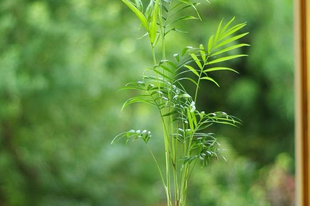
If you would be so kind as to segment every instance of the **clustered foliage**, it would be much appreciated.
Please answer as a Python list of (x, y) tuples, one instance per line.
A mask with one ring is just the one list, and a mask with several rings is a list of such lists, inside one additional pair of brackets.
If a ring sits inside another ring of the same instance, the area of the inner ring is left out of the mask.
[[(225, 71), (239, 72), (230, 68), (218, 64), (248, 55), (238, 53), (238, 49), (249, 45), (244, 43), (232, 44), (249, 33), (237, 34), (247, 23), (233, 25), (235, 17), (226, 23), (222, 20), (215, 32), (209, 39), (207, 45), (201, 44), (197, 47), (185, 47), (180, 53), (176, 53), (171, 59), (166, 57), (166, 36), (174, 32), (182, 32), (176, 28), (178, 22), (186, 20), (201, 19), (197, 8), (199, 4), (188, 0), (151, 0), (145, 10), (142, 0), (122, 0), (134, 13), (140, 21), (149, 39), (153, 61), (153, 66), (146, 69), (140, 81), (128, 83), (122, 90), (135, 90), (139, 93), (125, 102), (122, 109), (134, 103), (145, 103), (157, 108), (163, 125), (163, 137), (165, 148), (165, 173), (161, 167), (148, 143), (152, 135), (150, 131), (132, 130), (120, 134), (115, 137), (112, 143), (121, 139), (131, 140), (142, 139), (147, 145), (158, 168), (166, 193), (168, 206), (185, 206), (189, 178), (197, 161), (203, 166), (207, 165), (212, 158), (221, 156), (218, 142), (214, 134), (206, 131), (212, 124), (223, 124), (237, 126), (242, 122), (237, 118), (221, 111), (206, 113), (197, 109), (195, 103), (198, 99), (200, 84), (204, 81), (210, 81), (219, 87), (219, 83), (212, 77), (212, 72)], [(190, 95), (182, 82), (189, 81), (195, 85), (195, 93)], [(184, 15), (184, 10), (192, 9), (196, 16)], [(161, 61), (156, 57), (158, 53), (162, 54)]]

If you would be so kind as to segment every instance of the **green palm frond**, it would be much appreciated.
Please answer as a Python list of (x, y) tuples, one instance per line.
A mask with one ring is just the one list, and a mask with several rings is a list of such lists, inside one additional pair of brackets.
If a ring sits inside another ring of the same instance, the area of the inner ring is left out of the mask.
[(130, 131), (122, 133), (118, 135), (112, 140), (111, 144), (112, 144), (120, 140), (125, 138), (127, 144), (130, 140), (134, 141), (138, 139), (141, 139), (147, 144), (149, 140), (152, 136), (151, 132), (146, 130), (140, 131), (142, 130), (130, 130)]

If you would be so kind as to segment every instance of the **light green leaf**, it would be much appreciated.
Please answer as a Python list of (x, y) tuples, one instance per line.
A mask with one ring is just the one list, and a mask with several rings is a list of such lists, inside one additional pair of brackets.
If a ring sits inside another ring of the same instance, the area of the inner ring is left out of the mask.
[(162, 115), (162, 117), (170, 116), (176, 114), (178, 114), (178, 111), (176, 110), (173, 111)]
[(145, 15), (148, 20), (150, 16), (154, 7), (154, 0), (150, 0), (150, 2), (146, 9), (145, 14)]
[(241, 47), (250, 46), (249, 44), (236, 44), (238, 45), (234, 45), (224, 49), (216, 52), (211, 55), (211, 56), (215, 56), (223, 53), (229, 51), (236, 49)]
[(200, 79), (204, 79), (212, 82), (218, 86), (219, 88), (220, 86), (213, 78), (209, 77), (203, 77)]
[(145, 91), (145, 88), (143, 88), (135, 86), (124, 86), (126, 87), (122, 87), (119, 91), (128, 90), (132, 90)]
[(192, 66), (188, 65), (184, 65), (184, 67), (185, 67), (191, 71), (198, 77), (200, 77), (200, 76), (196, 69), (195, 70)]
[(234, 21), (235, 17), (233, 17), (223, 28), (221, 32), (221, 36), (222, 35), (224, 34), (226, 30), (233, 21)]
[(178, 0), (181, 2), (188, 5), (191, 5), (191, 2), (188, 0)]
[(140, 95), (135, 97), (134, 97), (127, 100), (123, 105), (121, 110), (123, 110), (128, 106), (134, 103), (145, 103), (150, 104), (154, 106), (157, 106), (149, 99), (144, 97), (149, 97), (149, 95)]
[(135, 0), (137, 7), (140, 11), (143, 11), (143, 4), (141, 0)]
[(128, 0), (122, 0), (136, 15), (140, 21), (143, 26), (144, 26), (147, 31), (149, 31), (149, 28), (147, 20), (141, 11), (139, 11), (139, 9), (135, 7), (133, 3)]
[(169, 9), (163, 4), (161, 4), (162, 7), (164, 11), (168, 13), (169, 11)]
[(162, 65), (160, 67), (164, 69), (166, 71), (172, 74), (174, 74), (174, 72), (166, 66)]
[(240, 55), (236, 55), (228, 56), (216, 59), (207, 63), (207, 65), (209, 65), (217, 63), (226, 61), (231, 60), (236, 58), (248, 56), (249, 55), (241, 54)]
[(225, 33), (221, 37), (219, 40), (225, 39), (227, 37), (240, 30), (247, 25), (245, 24), (247, 23), (242, 23), (244, 24), (240, 24), (236, 25), (230, 29)]
[(197, 86), (199, 86), (197, 82), (194, 80), (190, 78), (186, 77), (182, 78), (180, 78), (176, 80), (176, 82), (183, 81), (181, 80), (186, 80), (190, 81), (196, 85)]
[(204, 46), (201, 44), (200, 43), (200, 47), (198, 48), (200, 48), (200, 52), (202, 60), (203, 60), (204, 64), (206, 63), (206, 54)]
[(214, 35), (213, 35), (209, 38), (208, 45), (208, 53), (210, 56), (213, 47), (214, 39)]
[(193, 59), (196, 63), (198, 67), (202, 70), (203, 70), (203, 67), (200, 61), (197, 56), (193, 53), (190, 54)]
[(174, 57), (177, 61), (178, 63), (180, 60), (180, 56), (177, 52), (175, 55), (174, 53)]
[(124, 133), (121, 133), (114, 137), (114, 138), (111, 143), (112, 144), (113, 144), (121, 139), (126, 136), (127, 132), (122, 132)]
[(156, 69), (153, 69), (154, 72), (158, 74), (164, 78), (169, 80), (172, 81), (172, 78), (164, 74)]
[[(177, 10), (172, 16), (175, 14), (176, 14), (192, 6), (187, 4), (186, 5), (182, 7), (182, 8)], [(171, 8), (170, 12), (171, 11), (177, 8), (182, 5), (182, 3), (178, 3), (180, 4), (176, 4), (173, 8)]]
[(199, 20), (202, 21), (202, 19), (199, 12), (198, 11), (196, 7), (196, 5), (199, 5), (199, 3), (193, 4), (195, 3), (191, 3), (191, 6), (195, 11), (197, 15)]
[(229, 43), (237, 40), (247, 35), (248, 34), (250, 33), (248, 32), (244, 33), (243, 33), (239, 35), (232, 37), (224, 41), (217, 45), (214, 49), (218, 48)]
[(193, 16), (185, 16), (181, 17), (177, 19), (168, 25), (168, 26), (176, 23), (180, 21), (190, 20), (194, 20), (199, 19), (197, 17)]
[(157, 17), (159, 13), (159, 1), (161, 0), (156, 0), (154, 9), (152, 13), (152, 19), (150, 27), (149, 36), (150, 34), (150, 40), (152, 44), (155, 42), (157, 33)]
[(180, 33), (184, 33), (182, 34), (189, 33), (186, 31), (180, 30), (176, 28), (172, 28), (168, 30), (165, 34), (165, 36), (169, 33), (173, 31)]
[(223, 21), (222, 19), (217, 29), (215, 37), (215, 41), (216, 43), (219, 38), (219, 36), (221, 32), (221, 26)]
[(185, 55), (188, 50), (192, 50), (194, 48), (192, 46), (188, 46), (184, 48), (182, 52), (182, 57)]
[(161, 63), (167, 63), (171, 66), (176, 69), (177, 67), (177, 65), (173, 62), (170, 60), (161, 60), (160, 64)]
[(191, 130), (194, 131), (195, 130), (192, 117), (190, 110), (190, 108), (187, 108), (187, 117), (189, 124)]
[(214, 68), (210, 68), (203, 71), (205, 72), (209, 73), (207, 72), (220, 71), (226, 71), (224, 70), (229, 71), (231, 71), (236, 73), (239, 74), (236, 70), (226, 67), (212, 67)]

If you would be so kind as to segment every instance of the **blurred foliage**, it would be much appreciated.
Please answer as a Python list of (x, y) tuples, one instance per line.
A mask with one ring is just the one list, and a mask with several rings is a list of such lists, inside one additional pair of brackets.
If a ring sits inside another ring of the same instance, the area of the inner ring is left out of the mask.
[[(121, 206), (152, 206), (164, 203), (164, 196), (155, 167), (143, 144), (135, 144), (131, 148), (121, 144), (110, 146), (111, 139), (119, 132), (138, 125), (153, 131), (154, 137), (150, 142), (157, 153), (162, 153), (162, 142), (157, 131), (159, 121), (153, 118), (154, 111), (149, 107), (136, 105), (120, 114), (121, 103), (127, 98), (118, 89), (150, 65), (151, 57), (147, 56), (148, 46), (144, 39), (136, 41), (142, 34), (134, 17), (119, 1), (97, 0), (1, 0), (0, 5), (0, 206), (83, 206), (94, 205)], [(190, 203), (194, 205), (270, 205), (279, 206), (292, 205), (294, 194), (293, 182), (294, 112), (293, 78), (294, 74), (293, 62), (292, 1), (269, 0), (255, 1), (241, 0), (232, 4), (222, 0), (212, 0), (211, 4), (203, 3), (200, 8), (204, 22), (189, 22), (179, 25), (190, 32), (184, 35), (176, 34), (170, 42), (173, 51), (168, 51), (169, 56), (179, 51), (183, 45), (197, 46), (200, 41), (206, 43), (209, 34), (213, 33), (221, 18), (229, 19), (235, 15), (239, 21), (246, 21), (251, 32), (247, 40), (252, 46), (245, 52), (251, 56), (245, 60), (235, 61), (232, 66), (240, 71), (240, 75), (221, 73), (214, 77), (223, 85), (220, 89), (206, 82), (202, 101), (198, 102), (198, 107), (207, 111), (224, 110), (241, 118), (244, 122), (240, 129), (221, 128), (214, 127), (214, 132), (225, 135), (223, 147), (228, 149), (227, 157), (228, 163), (220, 161), (210, 165), (206, 170), (197, 169), (192, 179)]]

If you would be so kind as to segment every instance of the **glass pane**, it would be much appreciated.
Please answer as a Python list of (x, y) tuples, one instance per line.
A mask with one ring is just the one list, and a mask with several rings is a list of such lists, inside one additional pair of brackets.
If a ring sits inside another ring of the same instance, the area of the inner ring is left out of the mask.
[[(145, 25), (141, 25), (135, 15), (122, 1), (100, 0), (65, 0), (59, 1), (1, 0), (0, 8), (0, 205), (11, 206), (93, 206), (97, 205), (112, 206), (166, 206), (166, 196), (159, 174), (147, 146), (141, 140), (110, 144), (114, 137), (120, 133), (132, 129), (153, 131), (149, 144), (158, 160), (160, 168), (164, 168), (164, 146), (161, 119), (156, 108), (145, 104), (133, 104), (120, 112), (123, 102), (135, 95), (137, 91), (119, 91), (126, 83), (139, 81), (144, 70), (154, 66), (148, 38), (145, 34)], [(203, 131), (216, 134), (222, 152), (218, 159), (212, 159), (204, 169), (197, 164), (190, 179), (188, 193), (187, 206), (289, 206), (294, 205), (295, 196), (294, 139), (294, 89), (293, 4), (291, 0), (264, 0), (258, 1), (240, 0), (233, 2), (220, 0), (207, 2), (196, 0), (202, 4), (196, 5), (202, 21), (194, 20), (195, 10), (185, 9), (180, 12), (188, 16), (176, 24), (177, 32), (173, 29), (166, 39), (166, 58), (174, 60), (174, 53), (182, 53), (183, 48), (190, 45), (197, 48), (201, 43), (207, 48), (209, 37), (215, 33), (221, 20), (225, 23), (235, 17), (233, 25), (244, 22), (248, 25), (239, 32), (251, 32), (237, 42), (244, 42), (251, 45), (238, 48), (228, 54), (244, 53), (250, 56), (225, 62), (223, 66), (235, 69), (239, 74), (223, 71), (213, 72), (209, 75), (219, 83), (220, 88), (210, 81), (202, 82), (195, 108), (208, 113), (222, 111), (242, 119), (242, 124), (239, 128), (215, 124)], [(195, 93), (195, 85), (189, 81), (183, 85), (189, 93)], [(142, 0), (144, 12), (150, 1)], [(139, 4), (140, 0), (134, 0), (135, 4)], [(157, 60), (161, 58), (158, 51)]]

